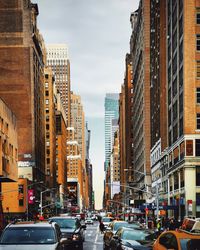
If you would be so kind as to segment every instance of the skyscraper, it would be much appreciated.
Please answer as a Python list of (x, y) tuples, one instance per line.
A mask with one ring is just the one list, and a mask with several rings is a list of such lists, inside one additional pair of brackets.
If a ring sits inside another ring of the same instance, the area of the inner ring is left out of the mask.
[(66, 115), (68, 127), (70, 126), (70, 117), (71, 113), (70, 108), (70, 94), (71, 96), (70, 87), (70, 63), (68, 57), (68, 48), (66, 44), (50, 44), (52, 45), (47, 45), (47, 65), (51, 67), (53, 72), (55, 76), (55, 81), (56, 87), (60, 93), (62, 105), (63, 105)]
[(115, 93), (107, 93), (105, 99), (104, 108), (105, 106), (105, 167), (107, 168), (108, 165), (110, 160), (110, 155), (112, 150), (114, 138), (114, 134), (116, 130), (112, 129), (112, 120), (114, 119), (118, 119), (119, 115), (119, 94)]

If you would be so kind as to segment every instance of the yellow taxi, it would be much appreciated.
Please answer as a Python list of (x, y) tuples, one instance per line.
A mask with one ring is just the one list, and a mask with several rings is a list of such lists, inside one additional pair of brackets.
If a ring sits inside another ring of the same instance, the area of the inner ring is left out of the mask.
[(198, 221), (192, 221), (189, 219), (185, 219), (182, 226), (183, 229), (180, 229), (176, 231), (168, 231), (164, 232), (158, 237), (153, 246), (153, 250), (200, 250), (200, 222)]

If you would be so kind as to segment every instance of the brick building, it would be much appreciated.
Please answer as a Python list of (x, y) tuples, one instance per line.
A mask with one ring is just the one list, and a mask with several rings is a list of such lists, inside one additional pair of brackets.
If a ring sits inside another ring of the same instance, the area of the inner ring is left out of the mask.
[(43, 73), (45, 60), (44, 55), (44, 49), (43, 40), (37, 28), (37, 21), (38, 9), (37, 4), (33, 4), (28, 0), (4, 1), (0, 0), (0, 96), (9, 106), (16, 115), (18, 131), (18, 158), (19, 176), (33, 180), (44, 180), (45, 172), (45, 150), (44, 129), (44, 98)]

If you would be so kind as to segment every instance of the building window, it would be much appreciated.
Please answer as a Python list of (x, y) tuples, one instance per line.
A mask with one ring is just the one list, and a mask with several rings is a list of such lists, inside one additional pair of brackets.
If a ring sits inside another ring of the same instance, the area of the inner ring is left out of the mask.
[(48, 82), (45, 82), (45, 88), (48, 88), (49, 84)]
[(49, 103), (49, 100), (47, 98), (45, 101), (46, 105), (50, 104)]
[(193, 140), (187, 140), (186, 143), (186, 156), (193, 156)]
[(196, 24), (200, 24), (200, 9), (198, 7), (196, 15)]
[(200, 127), (200, 113), (197, 113), (196, 118), (197, 124), (197, 128), (199, 131)]
[(175, 97), (177, 93), (177, 78), (175, 78), (175, 80), (173, 82), (173, 97)]
[(197, 88), (196, 91), (197, 103), (200, 104), (200, 88)]
[(173, 143), (177, 140), (178, 136), (178, 130), (177, 123), (173, 128)]
[(196, 77), (199, 78), (200, 78), (200, 62), (198, 59), (196, 62)]
[(196, 166), (196, 186), (200, 186), (200, 166)]
[(196, 139), (195, 141), (196, 143), (196, 156), (200, 156), (200, 139)]
[(174, 122), (177, 118), (177, 110), (178, 112), (177, 107), (177, 101), (176, 101), (173, 106), (173, 120)]
[(197, 34), (196, 37), (196, 50), (199, 51), (200, 51), (200, 34)]

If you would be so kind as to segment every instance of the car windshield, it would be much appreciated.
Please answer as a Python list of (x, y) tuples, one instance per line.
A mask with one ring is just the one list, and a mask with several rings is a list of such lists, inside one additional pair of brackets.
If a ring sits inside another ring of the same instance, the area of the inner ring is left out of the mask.
[(55, 238), (55, 234), (53, 228), (41, 227), (20, 227), (18, 228), (9, 228), (5, 230), (1, 238), (0, 243), (3, 244), (8, 244), (10, 245), (15, 244), (19, 245), (28, 244), (55, 244), (56, 240)]
[(181, 250), (200, 250), (200, 239), (182, 239), (180, 240)]
[(143, 232), (144, 231), (129, 230), (125, 230), (122, 235), (122, 239), (127, 240), (137, 240), (142, 241), (147, 239), (145, 238), (149, 235), (148, 234)]
[(124, 227), (128, 225), (128, 222), (117, 222), (119, 223), (115, 223), (113, 229), (113, 231), (117, 231), (119, 228)]
[(75, 219), (63, 218), (54, 218), (49, 220), (56, 222), (60, 227), (61, 228), (71, 228), (75, 229), (76, 227), (76, 221)]

